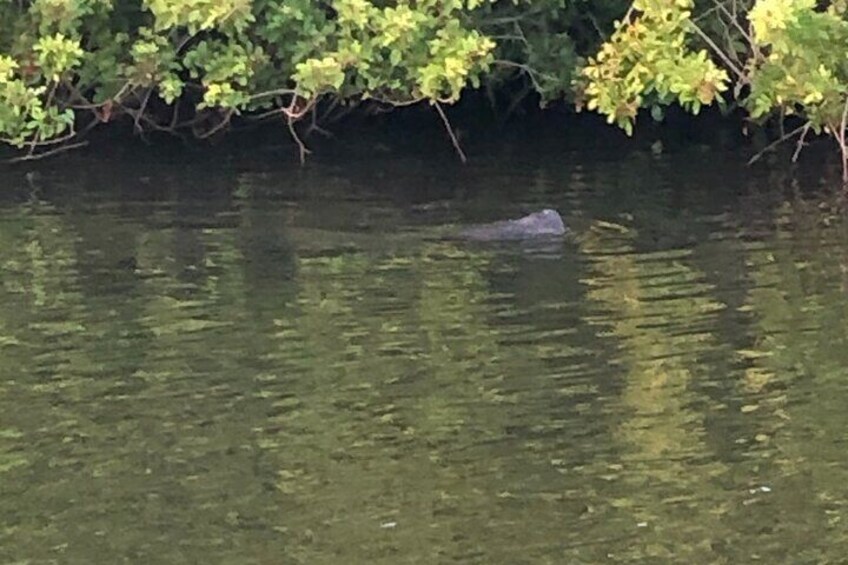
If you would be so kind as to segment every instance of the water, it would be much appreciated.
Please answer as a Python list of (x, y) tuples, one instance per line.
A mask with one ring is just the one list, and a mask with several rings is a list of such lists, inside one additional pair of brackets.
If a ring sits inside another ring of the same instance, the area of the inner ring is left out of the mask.
[[(666, 156), (571, 153), (494, 155), (461, 167), (443, 158), (385, 156), (361, 162), (314, 161), (305, 169), (248, 162), (189, 163), (117, 162), (78, 157), (24, 178), (19, 170), (5, 173), (0, 226), (0, 559), (5, 563), (658, 563), (840, 562), (848, 552), (846, 443), (848, 424), (848, 227), (842, 198), (810, 176), (795, 181), (762, 169), (748, 169), (733, 155), (695, 152)], [(573, 232), (560, 246), (471, 244), (443, 239), (446, 229), (472, 221), (513, 217), (542, 206), (559, 208)]]

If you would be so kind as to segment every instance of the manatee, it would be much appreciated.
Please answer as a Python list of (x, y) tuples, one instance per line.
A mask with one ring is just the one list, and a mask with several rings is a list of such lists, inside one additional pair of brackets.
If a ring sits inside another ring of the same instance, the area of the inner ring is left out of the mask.
[(514, 220), (508, 220), (471, 226), (460, 231), (459, 236), (467, 240), (480, 241), (526, 240), (536, 238), (550, 238), (562, 236), (566, 231), (565, 225), (559, 213), (552, 209), (545, 209)]

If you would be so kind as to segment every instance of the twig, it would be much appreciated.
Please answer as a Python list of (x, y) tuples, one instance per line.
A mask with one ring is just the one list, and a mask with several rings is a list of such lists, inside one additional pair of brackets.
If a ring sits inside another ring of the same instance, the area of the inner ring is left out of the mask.
[(270, 117), (283, 113), (283, 109), (278, 107), (258, 114), (246, 116), (249, 121), (261, 121)]
[[(42, 131), (40, 127), (36, 131), (34, 136), (28, 145), (27, 156), (31, 156), (35, 153), (36, 147), (41, 144)], [(43, 107), (50, 107), (51, 104), (59, 83), (58, 82), (54, 82), (51, 87)]]
[[(33, 149), (44, 146), (61, 144), (72, 139), (78, 135), (73, 129), (67, 134), (61, 137), (57, 138), (42, 140), (40, 139), (34, 140), (28, 143), (31, 147)], [(9, 143), (11, 143), (5, 139), (2, 141)]]
[[(752, 46), (755, 42), (749, 31), (744, 29), (739, 23), (737, 19), (737, 16), (730, 12), (718, 1), (715, 2), (715, 7), (726, 14), (734, 28), (735, 27)], [(735, 10), (735, 1), (734, 3), (734, 12)]]
[(785, 107), (781, 106), (778, 111), (779, 112), (778, 121), (779, 132), (781, 137), (785, 135), (785, 124), (786, 112)]
[(782, 136), (775, 141), (771, 143), (756, 154), (748, 161), (747, 165), (752, 165), (761, 159), (763, 155), (777, 146), (789, 139), (803, 132), (805, 128), (809, 127), (809, 124), (805, 124)]
[(546, 76), (527, 65), (507, 60), (495, 60), (493, 64), (509, 67), (517, 68), (527, 75), (535, 88), (539, 93), (543, 90), (536, 77), (539, 76)]
[[(494, 26), (510, 24), (516, 23), (525, 16), (509, 16), (505, 17), (495, 17), (488, 19), (484, 19), (480, 21), (478, 25), (482, 28), (488, 26)], [(528, 10), (528, 16), (530, 13)]]
[(804, 127), (792, 157), (792, 163), (796, 162), (804, 145), (804, 140), (812, 125), (811, 122), (807, 122)]
[(220, 122), (210, 129), (203, 133), (197, 135), (197, 139), (206, 139), (212, 136), (221, 130), (229, 124), (232, 116), (234, 113), (234, 109), (228, 109), (225, 114), (222, 118)]
[(98, 111), (110, 104), (114, 107), (126, 110), (122, 103), (122, 98), (126, 91), (130, 89), (130, 83), (125, 83), (115, 94), (104, 102), (96, 103), (91, 102), (77, 89), (75, 85), (69, 84), (66, 85), (71, 91), (77, 102), (68, 104), (67, 107), (76, 110), (86, 110), (93, 111), (97, 117)]
[(350, 103), (345, 105), (341, 105), (337, 103), (327, 111), (321, 119), (322, 124), (329, 124), (334, 123), (342, 119), (356, 110), (359, 105), (358, 101), (357, 103)]
[(298, 146), (299, 150), (299, 154), (301, 165), (305, 164), (306, 155), (312, 153), (305, 145), (299, 137), (294, 127), (295, 118), (290, 115), (286, 115), (286, 120), (289, 131), (292, 137)]
[(502, 118), (501, 123), (506, 123), (524, 100), (531, 94), (532, 88), (529, 84), (525, 84), (521, 91), (514, 95)]
[(588, 12), (587, 15), (588, 18), (592, 24), (600, 39), (603, 40), (605, 39), (606, 35), (602, 29), (594, 15), (590, 12)]
[(89, 141), (85, 140), (75, 143), (61, 146), (48, 151), (36, 154), (29, 154), (19, 157), (13, 158), (8, 160), (8, 163), (13, 163), (38, 160), (44, 158), (63, 152), (88, 145)]
[(744, 72), (717, 46), (714, 41), (701, 30), (700, 27), (693, 23), (689, 23), (691, 27), (696, 33), (736, 75), (740, 82), (747, 82), (747, 78)]
[(282, 112), (290, 119), (299, 120), (309, 112), (314, 104), (318, 101), (316, 96), (306, 101), (306, 103), (304, 107), (300, 109), (296, 108), (296, 104), (300, 97), (299, 95), (292, 96), (292, 98), (288, 106), (281, 108)]
[(488, 35), (489, 38), (496, 41), (518, 41), (525, 42), (524, 38), (518, 35), (508, 34), (495, 34), (493, 35)]
[(251, 95), (249, 98), (251, 100), (255, 100), (260, 98), (277, 96), (284, 95), (292, 95), (296, 97), (297, 93), (295, 90), (282, 88), (283, 89), (277, 89), (265, 91)]
[(375, 96), (370, 98), (370, 100), (381, 103), (389, 105), (395, 108), (411, 106), (423, 101), (425, 97), (419, 97), (415, 98), (405, 101), (397, 101), (385, 98)]
[(445, 113), (438, 102), (434, 102), (434, 106), (440, 117), (449, 135), (453, 145), (459, 156), (462, 163), (467, 163), (467, 158), (463, 151), (455, 134)]
[(321, 116), (316, 116), (318, 108), (316, 104), (316, 109), (313, 113), (313, 122), (314, 124), (316, 119), (319, 122), (324, 123), (324, 120), (337, 108), (340, 103), (340, 99), (337, 97), (333, 97), (330, 102), (326, 107)]
[(154, 89), (148, 88), (141, 103), (134, 120), (134, 128), (138, 134), (144, 133), (141, 127), (140, 122), (150, 98)]
[(846, 98), (843, 111), (838, 139), (841, 151), (843, 164), (843, 183), (848, 183), (848, 148), (846, 145), (846, 140), (845, 136), (846, 130), (846, 126), (848, 126), (848, 98)]
[(313, 131), (319, 133), (325, 137), (329, 138), (333, 137), (333, 134), (318, 125), (319, 118), (318, 115), (318, 106), (317, 104), (312, 107), (311, 115), (310, 124), (306, 132), (306, 137), (309, 137)]
[(169, 126), (171, 130), (175, 130), (179, 122), (179, 113), (180, 103), (178, 99), (174, 103), (174, 108), (171, 121)]

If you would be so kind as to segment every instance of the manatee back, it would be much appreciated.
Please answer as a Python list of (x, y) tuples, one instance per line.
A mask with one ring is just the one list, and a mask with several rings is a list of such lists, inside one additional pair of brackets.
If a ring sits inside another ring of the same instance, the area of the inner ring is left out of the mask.
[(546, 209), (515, 220), (509, 220), (472, 226), (466, 228), (460, 232), (460, 236), (467, 239), (479, 241), (490, 241), (527, 239), (545, 236), (556, 236), (563, 235), (566, 231), (565, 224), (557, 211), (550, 209)]

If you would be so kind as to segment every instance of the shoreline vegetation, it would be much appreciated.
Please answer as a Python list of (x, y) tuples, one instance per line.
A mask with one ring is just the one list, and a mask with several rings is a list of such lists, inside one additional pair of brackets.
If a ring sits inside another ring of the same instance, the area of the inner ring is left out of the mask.
[[(85, 146), (96, 130), (121, 128), (145, 138), (165, 134), (185, 139), (211, 140), (253, 124), (276, 123), (294, 142), (301, 163), (310, 155), (312, 140), (328, 136), (345, 119), (424, 109), (439, 124), (460, 160), (466, 160), (462, 132), (452, 119), (469, 97), (488, 108), (492, 121), (505, 122), (534, 106), (560, 113), (594, 112), (629, 135), (654, 121), (660, 129), (680, 110), (696, 115), (707, 107), (739, 128), (739, 134), (771, 132), (751, 161), (784, 144), (792, 148), (792, 162), (816, 135), (832, 139), (842, 161), (843, 180), (848, 182), (848, 21), (848, 4), (791, 0), (600, 0), (577, 4), (556, 0), (435, 0), (374, 2), (367, 0), (145, 0), (23, 0), (0, 3), (0, 143), (15, 151), (10, 160), (29, 161)], [(697, 121), (698, 127), (723, 128), (719, 119)]]

